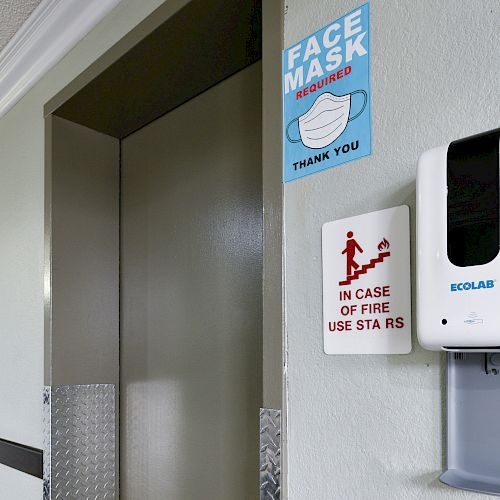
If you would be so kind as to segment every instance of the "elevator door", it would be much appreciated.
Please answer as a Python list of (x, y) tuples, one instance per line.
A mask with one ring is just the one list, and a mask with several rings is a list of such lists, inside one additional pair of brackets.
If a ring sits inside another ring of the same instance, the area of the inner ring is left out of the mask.
[(122, 141), (121, 164), (121, 215), (120, 412), (121, 498), (128, 500), (237, 500), (258, 498), (258, 417), (262, 391), (262, 205), (261, 130), (261, 64), (256, 63), (148, 125)]

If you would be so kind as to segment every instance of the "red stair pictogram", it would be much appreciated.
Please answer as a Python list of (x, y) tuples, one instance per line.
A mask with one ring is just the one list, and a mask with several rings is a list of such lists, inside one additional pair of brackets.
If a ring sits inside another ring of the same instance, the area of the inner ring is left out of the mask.
[(364, 265), (358, 270), (357, 270), (344, 281), (339, 282), (339, 285), (342, 286), (348, 285), (354, 280), (359, 279), (360, 276), (367, 273), (369, 269), (373, 269), (377, 264), (382, 262), (386, 257), (390, 256), (390, 252), (380, 252), (377, 258), (371, 259), (369, 263)]

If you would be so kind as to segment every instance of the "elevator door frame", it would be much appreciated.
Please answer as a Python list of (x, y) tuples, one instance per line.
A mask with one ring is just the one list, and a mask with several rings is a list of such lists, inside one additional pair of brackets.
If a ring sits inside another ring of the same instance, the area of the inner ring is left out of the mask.
[[(53, 122), (61, 119), (84, 127), (97, 138), (103, 133), (119, 141), (129, 134), (261, 58), (261, 46), (255, 43), (255, 37), (263, 37), (266, 50), (263, 59), (263, 111), (264, 271), (263, 298), (264, 350), (263, 369), (264, 375), (263, 406), (282, 408), (282, 334), (283, 330), (282, 309), (282, 240), (281, 233), (282, 205), (281, 169), (277, 167), (281, 158), (281, 107), (276, 96), (280, 92), (282, 29), (282, 16), (281, 1), (271, 6), (265, 3), (260, 11), (260, 1), (244, 0), (245, 8), (238, 7), (238, 12), (247, 14), (243, 23), (229, 23), (235, 31), (232, 38), (241, 40), (221, 67), (198, 85), (188, 86), (185, 95), (177, 94), (173, 100), (165, 100), (161, 96), (172, 82), (172, 75), (179, 79), (181, 66), (192, 71), (197, 64), (187, 49), (184, 55), (184, 66), (177, 61), (172, 74), (162, 76), (154, 75), (157, 84), (154, 93), (148, 85), (148, 78), (135, 78), (136, 94), (131, 97), (128, 92), (109, 92), (109, 88), (126, 89), (129, 83), (122, 75), (129, 69), (139, 74), (149, 51), (167, 50), (158, 45), (158, 33), (178, 30), (178, 25), (189, 19), (201, 19), (211, 9), (218, 14), (212, 20), (222, 22), (211, 31), (211, 42), (205, 45), (204, 59), (199, 62), (200, 72), (208, 71), (220, 50), (220, 33), (227, 35), (228, 20), (237, 11), (220, 11), (232, 3), (225, 0), (180, 0), (165, 3), (149, 16), (46, 104), (44, 111), (46, 127), (45, 170), (45, 383), (54, 408), (58, 401), (55, 389), (61, 386), (85, 386), (96, 384), (119, 384), (118, 366), (106, 367), (104, 363), (92, 365), (92, 360), (100, 341), (80, 344), (81, 354), (73, 363), (67, 347), (74, 344), (66, 324), (66, 328), (54, 329), (59, 317), (59, 311), (64, 310), (64, 289), (59, 290), (60, 304), (54, 304), (53, 298), (56, 291), (54, 279), (54, 255), (66, 252), (63, 248), (54, 248), (54, 219), (65, 204), (54, 205), (54, 167), (58, 131)], [(115, 352), (114, 359), (118, 360), (119, 332), (111, 328), (111, 332), (104, 340), (109, 352)], [(194, 32), (185, 34), (188, 49), (201, 43)], [(124, 99), (129, 99), (131, 113), (127, 116), (123, 115)], [(81, 255), (74, 261), (76, 269), (86, 259)], [(107, 109), (100, 114), (100, 102), (109, 101)], [(154, 103), (154, 111), (141, 104), (145, 102)], [(109, 288), (115, 287), (118, 294), (119, 280)], [(167, 51), (164, 55), (167, 60), (173, 56)], [(65, 255), (67, 262), (71, 262), (72, 255)], [(87, 295), (93, 291), (88, 286)]]

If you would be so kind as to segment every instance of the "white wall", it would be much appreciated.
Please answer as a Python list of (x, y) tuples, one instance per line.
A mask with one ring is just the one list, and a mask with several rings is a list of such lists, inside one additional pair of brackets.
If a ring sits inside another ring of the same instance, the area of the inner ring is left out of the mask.
[[(118, 7), (31, 90), (0, 122), (0, 260), (3, 264), (0, 279), (0, 437), (40, 448), (42, 444), (43, 329), (43, 291), (44, 233), (43, 205), (44, 185), (44, 130), (43, 105), (164, 1), (162, 0), (122, 0)], [(8, 500), (41, 498), (41, 482), (7, 467), (0, 467), (0, 498)], [(186, 0), (171, 0), (172, 11), (186, 3)]]
[(3, 500), (42, 500), (42, 481), (35, 477), (5, 466), (0, 464), (0, 498)]
[[(325, 356), (322, 347), (321, 265), (321, 227), (324, 222), (401, 204), (409, 204), (412, 211), (412, 233), (414, 237), (415, 172), (418, 156), (426, 149), (500, 125), (500, 57), (500, 5), (497, 0), (457, 1), (371, 0), (373, 156), (285, 185), (286, 315), (288, 343), (289, 500), (418, 499), (459, 499), (488, 497), (451, 489), (439, 483), (437, 479), (444, 465), (443, 435), (444, 371), (445, 364), (443, 355), (423, 351), (416, 344), (415, 327), (413, 331), (414, 352), (407, 356)], [(285, 48), (362, 4), (353, 0), (287, 0), (285, 23)]]

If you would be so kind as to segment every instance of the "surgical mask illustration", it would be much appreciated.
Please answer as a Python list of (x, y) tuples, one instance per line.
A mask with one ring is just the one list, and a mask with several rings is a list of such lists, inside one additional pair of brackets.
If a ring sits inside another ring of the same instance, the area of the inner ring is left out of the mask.
[[(367, 104), (367, 93), (363, 90), (356, 90), (349, 94), (337, 96), (329, 92), (325, 92), (319, 96), (307, 112), (301, 116), (292, 120), (288, 125), (286, 129), (286, 134), (289, 141), (293, 143), (297, 143), (302, 142), (304, 146), (313, 149), (320, 149), (330, 145), (343, 133), (346, 128), (348, 123), (359, 117), (363, 112)], [(350, 116), (352, 95), (361, 94), (364, 100), (361, 109), (354, 116)], [(295, 139), (290, 136), (290, 129), (295, 122), (298, 122), (298, 126), (300, 139)]]

